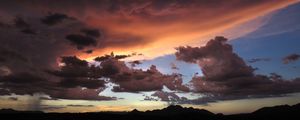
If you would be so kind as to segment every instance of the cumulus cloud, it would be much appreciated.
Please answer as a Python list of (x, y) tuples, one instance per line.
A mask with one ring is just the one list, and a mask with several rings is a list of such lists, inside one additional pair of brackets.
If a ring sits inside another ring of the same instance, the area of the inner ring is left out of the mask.
[(90, 68), (94, 68), (88, 66), (87, 62), (71, 56), (72, 57), (63, 57), (61, 61), (65, 64), (59, 70), (55, 71), (48, 71), (49, 74), (40, 72), (32, 73), (33, 71), (24, 72), (18, 73), (12, 73), (8, 75), (1, 76), (0, 79), (1, 84), (0, 86), (2, 95), (16, 94), (19, 95), (33, 95), (37, 93), (49, 95), (51, 99), (55, 100), (58, 99), (84, 100), (113, 100), (117, 99), (113, 97), (101, 96), (99, 94), (105, 87), (105, 82), (101, 79), (97, 79), (98, 77), (94, 74), (90, 74)]
[(132, 92), (149, 91), (162, 90), (163, 86), (165, 86), (170, 89), (173, 90), (188, 91), (188, 88), (182, 84), (182, 80), (181, 76), (177, 74), (165, 75), (160, 72), (156, 69), (156, 66), (152, 65), (148, 70), (144, 71), (140, 69), (133, 69), (126, 66), (125, 62), (121, 61), (116, 60), (118, 59), (113, 58), (109, 58), (104, 61), (101, 62), (100, 65), (102, 69), (103, 76), (107, 77), (111, 79), (111, 82), (115, 83), (119, 86), (114, 86), (113, 91), (118, 92)]
[[(5, 95), (14, 93), (19, 95), (41, 93), (48, 95), (52, 98), (57, 99), (106, 100), (114, 100), (117, 98), (106, 96), (99, 96), (99, 94), (105, 87), (105, 82), (102, 77), (108, 78), (117, 85), (112, 90), (116, 92), (133, 92), (161, 90), (165, 86), (171, 90), (186, 91), (190, 91), (187, 87), (183, 85), (181, 74), (174, 74), (166, 75), (157, 70), (155, 66), (151, 66), (148, 70), (132, 69), (126, 66), (125, 62), (119, 60), (132, 56), (130, 55), (109, 55), (100, 57), (95, 59), (100, 65), (89, 65), (86, 61), (78, 58), (85, 58), (97, 56), (115, 50), (129, 52), (136, 51), (155, 56), (172, 52), (174, 46), (182, 45), (182, 39), (186, 40), (184, 44), (190, 44), (195, 39), (218, 32), (222, 32), (227, 28), (232, 27), (274, 10), (288, 5), (294, 3), (294, 1), (251, 1), (250, 4), (237, 1), (214, 1), (210, 2), (198, 0), (186, 1), (160, 1), (156, 0), (150, 1), (133, 1), (129, 0), (115, 1), (60, 1), (54, 2), (49, 0), (43, 1), (15, 1), (13, 0), (4, 2), (0, 6), (1, 23), (0, 26), (0, 61), (1, 71), (7, 71), (0, 76), (0, 94)], [(204, 70), (207, 78), (219, 82), (219, 78), (228, 78), (244, 76), (254, 76), (252, 68), (246, 65), (237, 55), (230, 53), (230, 47), (222, 47), (225, 45), (224, 41), (219, 43), (221, 47), (225, 50), (223, 58), (229, 57), (231, 60), (218, 61), (218, 52), (210, 55), (204, 54), (189, 62), (196, 61), (204, 56), (210, 59), (202, 59), (200, 63), (208, 64)], [(224, 73), (219, 69), (226, 69), (229, 67), (234, 67), (239, 69), (230, 69)], [(221, 67), (217, 70), (209, 70), (216, 67)], [(132, 62), (136, 65), (140, 62)], [(194, 92), (199, 92), (204, 90), (197, 90)], [(164, 47), (160, 48), (163, 43)], [(218, 63), (214, 65), (210, 63)]]
[(177, 93), (171, 92), (157, 91), (150, 96), (152, 96), (157, 97), (161, 99), (161, 101), (164, 101), (171, 102), (171, 104), (179, 103), (188, 99), (184, 97), (180, 97), (177, 95), (175, 94)]
[(247, 65), (246, 64), (237, 54), (233, 53), (233, 51), (232, 46), (226, 43), (227, 39), (223, 37), (217, 37), (213, 40), (211, 40), (203, 47), (179, 47), (177, 48), (178, 52), (176, 53), (175, 54), (178, 60), (182, 60), (188, 62), (197, 63), (202, 69), (202, 71), (206, 78), (209, 79), (220, 80), (220, 78), (227, 78), (243, 76), (252, 76), (253, 74), (253, 68)]
[[(181, 47), (177, 48), (176, 56), (178, 60), (180, 60), (188, 62), (197, 63), (203, 72), (204, 76), (194, 76), (190, 83), (193, 92), (203, 93), (208, 95), (208, 98), (206, 97), (195, 100), (192, 102), (200, 103), (204, 103), (221, 100), (242, 99), (246, 98), (263, 97), (267, 97), (287, 94), (288, 93), (299, 92), (300, 90), (297, 86), (299, 86), (300, 84), (298, 79), (292, 80), (285, 80), (277, 74), (271, 74), (271, 76), (259, 75), (254, 75), (252, 67), (247, 65), (238, 55), (234, 53), (230, 44), (226, 43), (227, 39), (223, 37), (217, 37), (209, 41), (205, 46), (201, 47)], [(185, 102), (191, 102), (190, 100)]]
[(296, 61), (300, 59), (300, 55), (298, 54), (291, 54), (283, 58), (283, 62), (284, 64), (288, 64), (292, 62)]

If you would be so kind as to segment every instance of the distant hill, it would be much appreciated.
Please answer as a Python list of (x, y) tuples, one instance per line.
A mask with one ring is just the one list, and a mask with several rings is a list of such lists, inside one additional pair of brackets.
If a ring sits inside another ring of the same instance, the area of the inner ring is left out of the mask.
[(160, 110), (155, 110), (143, 112), (136, 110), (136, 109), (130, 112), (104, 112), (82, 113), (44, 113), (40, 111), (18, 111), (11, 109), (0, 109), (0, 119), (2, 120), (2, 118), (18, 120), (162, 120), (160, 119), (169, 120), (278, 120), (276, 119), (285, 120), (300, 120), (300, 103), (292, 106), (287, 105), (283, 105), (270, 107), (265, 107), (257, 110), (251, 113), (230, 115), (216, 114), (209, 111), (203, 109), (187, 108), (177, 105), (172, 105)]

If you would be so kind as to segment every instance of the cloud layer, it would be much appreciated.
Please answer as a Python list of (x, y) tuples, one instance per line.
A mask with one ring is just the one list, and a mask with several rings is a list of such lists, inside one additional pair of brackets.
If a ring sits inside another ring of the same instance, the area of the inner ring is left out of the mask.
[[(270, 12), (294, 3), (297, 1), (291, 0), (281, 1), (271, 0), (254, 0), (240, 1), (236, 0), (228, 1), (223, 1), (213, 0), (209, 2), (205, 0), (191, 0), (187, 1), (181, 0), (167, 0), (163, 1), (159, 0), (144, 1), (140, 0), (94, 0), (90, 1), (78, 0), (76, 2), (68, 0), (64, 1), (58, 1), (54, 2), (50, 0), (42, 1), (13, 1), (5, 1), (0, 7), (2, 11), (0, 15), (4, 17), (4, 21), (8, 21), (16, 16), (29, 16), (32, 18), (41, 17), (39, 21), (48, 26), (53, 27), (75, 19), (80, 21), (89, 26), (93, 26), (101, 30), (101, 35), (95, 33), (102, 38), (101, 42), (92, 54), (85, 54), (78, 52), (81, 58), (95, 57), (101, 54), (107, 53), (112, 51), (119, 52), (138, 51), (143, 53), (151, 58), (165, 54), (169, 54), (175, 52), (173, 48), (183, 44), (188, 45), (195, 43), (204, 43), (207, 41), (197, 41), (202, 38), (211, 37), (218, 33), (222, 33), (226, 29), (235, 27), (245, 22)], [(76, 45), (83, 39), (89, 39), (90, 43), (85, 43), (85, 45), (94, 45), (95, 41), (89, 37), (85, 37), (76, 35), (69, 40)], [(29, 33), (36, 33), (28, 28), (23, 31)], [(236, 32), (234, 36), (238, 36), (245, 33)], [(166, 46), (163, 48), (159, 47), (162, 43)], [(65, 27), (74, 28), (71, 24)], [(160, 52), (155, 52), (155, 50), (160, 50)], [(94, 32), (95, 31), (89, 31), (89, 33)], [(80, 48), (85, 46), (77, 46)]]
[[(174, 47), (196, 43), (203, 45), (208, 41), (199, 39), (219, 33), (262, 15), (296, 2), (292, 1), (255, 1), (211, 1), (193, 0), (189, 1), (179, 0), (154, 0), (150, 1), (130, 0), (99, 0), (87, 1), (79, 0), (75, 2), (70, 0), (62, 1), (16, 1), (10, 0), (0, 4), (0, 95), (6, 95), (15, 94), (20, 95), (41, 93), (49, 96), (54, 100), (60, 99), (81, 100), (115, 100), (119, 98), (108, 96), (102, 96), (98, 94), (107, 88), (106, 83), (114, 83), (113, 92), (130, 92), (135, 93), (148, 91), (159, 91), (152, 95), (158, 97), (163, 101), (172, 101), (172, 100), (189, 102), (190, 100), (176, 96), (176, 92), (189, 92), (210, 94), (214, 97), (200, 99), (205, 102), (216, 100), (245, 98), (249, 96), (258, 96), (279, 95), (294, 92), (298, 92), (299, 80), (286, 81), (279, 77), (254, 75), (253, 68), (247, 65), (237, 54), (233, 53), (232, 48), (222, 36), (210, 41), (203, 47), (179, 47), (176, 55), (178, 59), (188, 62), (198, 63), (204, 73), (204, 77), (195, 76), (190, 82), (191, 86), (184, 85), (182, 81), (182, 75), (177, 73), (169, 74), (163, 74), (153, 65), (146, 70), (136, 69), (127, 66), (123, 59), (132, 57), (134, 52), (142, 53), (147, 57), (151, 58), (175, 52)], [(103, 55), (114, 50), (122, 55)], [(134, 66), (142, 63), (138, 60), (134, 60), (130, 63)], [(161, 91), (165, 87), (175, 92), (168, 93)], [(298, 59), (292, 56), (286, 58), (288, 62)], [(175, 64), (171, 64), (172, 69), (178, 69)]]

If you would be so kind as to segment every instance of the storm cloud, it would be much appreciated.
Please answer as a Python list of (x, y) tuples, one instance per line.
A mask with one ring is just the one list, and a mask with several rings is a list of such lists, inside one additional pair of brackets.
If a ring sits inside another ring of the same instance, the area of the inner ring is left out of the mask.
[(274, 73), (269, 76), (261, 75), (255, 75), (252, 67), (247, 65), (238, 55), (234, 53), (231, 45), (227, 43), (227, 39), (223, 37), (217, 37), (209, 41), (205, 46), (201, 47), (181, 47), (177, 48), (178, 52), (175, 54), (178, 60), (180, 60), (188, 62), (197, 63), (203, 72), (203, 76), (194, 76), (190, 83), (193, 92), (200, 93), (206, 93), (208, 98), (204, 97), (192, 102), (200, 103), (204, 103), (221, 100), (243, 99), (247, 98), (264, 97), (269, 97), (282, 95), (290, 93), (299, 92), (300, 90), (298, 87), (300, 84), (299, 79), (297, 78), (293, 80), (285, 80), (280, 76)]
[[(117, 97), (98, 95), (108, 88), (105, 84), (112, 83), (116, 85), (112, 88), (112, 92), (129, 92), (134, 93), (154, 91), (160, 91), (153, 95), (159, 97), (163, 101), (182, 100), (187, 101), (186, 99), (176, 97), (176, 92), (189, 92), (211, 94), (215, 100), (244, 98), (248, 96), (263, 96), (283, 94), (299, 91), (299, 80), (286, 81), (279, 77), (263, 76), (253, 74), (254, 69), (246, 64), (237, 54), (233, 53), (232, 48), (222, 36), (208, 42), (205, 47), (179, 47), (176, 55), (179, 60), (199, 64), (205, 76), (196, 76), (190, 81), (191, 86), (184, 85), (182, 75), (178, 73), (164, 74), (154, 65), (145, 70), (132, 68), (141, 63), (140, 59), (130, 62), (132, 66), (128, 67), (123, 60), (133, 56), (132, 52), (137, 51), (149, 59), (162, 55), (174, 53), (174, 47), (185, 44), (190, 45), (196, 43), (203, 45), (207, 40), (197, 41), (201, 38), (219, 33), (229, 28), (233, 28), (255, 18), (294, 3), (295, 1), (238, 1), (220, 1), (192, 0), (188, 1), (178, 0), (154, 0), (150, 1), (130, 0), (101, 0), (87, 1), (79, 0), (75, 2), (71, 0), (54, 2), (50, 0), (38, 1), (33, 0), (21, 1), (10, 0), (0, 3), (0, 95), (33, 95), (37, 93), (48, 95), (51, 100), (67, 99), (72, 100), (117, 100)], [(164, 86), (174, 92), (170, 93), (161, 92)], [(112, 51), (124, 54), (114, 55), (104, 55)], [(176, 64), (170, 64), (173, 69), (177, 69)], [(237, 33), (236, 37), (246, 33)], [(171, 95), (175, 99), (168, 99)], [(229, 95), (233, 97), (224, 97)]]
[[(102, 43), (90, 55), (77, 53), (82, 57), (95, 57), (101, 54), (107, 53), (111, 51), (120, 52), (125, 50), (132, 51), (139, 51), (153, 58), (160, 55), (174, 53), (173, 48), (182, 44), (183, 38), (189, 45), (199, 38), (203, 38), (209, 35), (214, 35), (225, 30), (227, 28), (231, 28), (260, 16), (264, 15), (272, 11), (279, 9), (296, 2), (292, 0), (282, 1), (270, 0), (255, 0), (239, 1), (235, 0), (231, 1), (222, 1), (214, 0), (210, 1), (202, 0), (191, 0), (187, 1), (179, 0), (168, 0), (164, 1), (158, 0), (145, 1), (139, 0), (95, 0), (91, 1), (77, 0), (76, 2), (69, 0), (52, 2), (51, 0), (35, 1), (36, 0), (22, 1), (11, 0), (3, 2), (0, 6), (1, 10), (0, 16), (4, 16), (2, 21), (8, 21), (15, 16), (35, 18), (37, 19), (36, 23), (41, 23), (54, 29), (57, 28), (61, 32), (66, 32), (60, 29), (62, 24), (72, 29), (77, 28), (69, 22), (79, 21), (87, 26), (84, 28), (80, 28), (82, 32), (90, 37), (102, 38)], [(35, 33), (31, 31), (40, 31), (31, 26), (32, 29), (27, 29), (26, 33)], [(159, 52), (153, 52), (162, 44), (166, 46)], [(76, 41), (75, 44), (82, 40), (77, 38), (70, 41)], [(233, 36), (238, 36), (245, 33), (240, 32)], [(24, 19), (28, 24), (31, 20)], [(251, 26), (254, 31), (256, 26)], [(205, 43), (205, 41), (200, 41), (200, 43)], [(100, 32), (94, 29), (100, 29)]]

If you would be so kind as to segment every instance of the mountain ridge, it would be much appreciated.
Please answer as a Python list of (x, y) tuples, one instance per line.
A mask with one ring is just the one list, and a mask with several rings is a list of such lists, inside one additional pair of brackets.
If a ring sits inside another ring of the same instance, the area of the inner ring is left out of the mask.
[(4, 117), (9, 119), (26, 120), (63, 120), (67, 119), (82, 120), (98, 120), (99, 118), (103, 118), (113, 120), (121, 120), (125, 119), (136, 120), (150, 120), (167, 119), (180, 120), (187, 119), (191, 120), (195, 119), (208, 120), (267, 120), (271, 119), (276, 120), (278, 119), (283, 120), (290, 118), (296, 119), (300, 119), (300, 103), (293, 105), (280, 105), (269, 107), (264, 107), (250, 113), (236, 114), (228, 115), (224, 115), (221, 113), (216, 114), (204, 109), (200, 109), (189, 107), (183, 107), (179, 105), (171, 105), (167, 107), (162, 109), (144, 111), (139, 111), (135, 109), (129, 112), (97, 112), (75, 113), (45, 113), (41, 111), (19, 111), (11, 109), (0, 109), (0, 119)]

